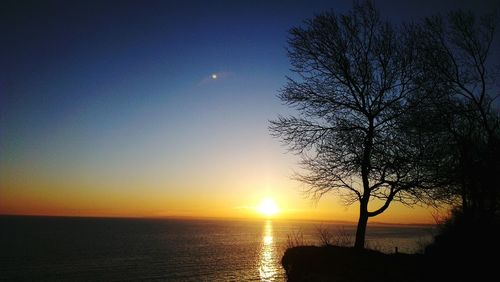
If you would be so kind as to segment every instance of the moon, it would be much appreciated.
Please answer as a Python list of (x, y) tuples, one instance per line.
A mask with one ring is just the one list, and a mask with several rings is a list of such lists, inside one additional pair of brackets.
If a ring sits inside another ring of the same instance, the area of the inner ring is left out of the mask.
[(217, 74), (216, 73), (212, 73), (214, 74), (211, 74), (211, 78), (214, 80), (218, 79), (217, 78)]

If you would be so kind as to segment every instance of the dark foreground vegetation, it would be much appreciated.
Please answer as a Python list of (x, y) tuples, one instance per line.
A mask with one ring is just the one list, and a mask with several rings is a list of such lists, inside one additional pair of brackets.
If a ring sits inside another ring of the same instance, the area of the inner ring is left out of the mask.
[(500, 217), (476, 219), (460, 210), (455, 210), (451, 217), (439, 226), (439, 232), (433, 243), (427, 246), (423, 254), (407, 254), (399, 253), (387, 254), (373, 250), (329, 245), (317, 246), (296, 246), (287, 249), (282, 259), (282, 265), (286, 272), (288, 281), (497, 281), (499, 268), (497, 257), (500, 252)]
[[(291, 30), (288, 53), (295, 75), (282, 90), (279, 98), (298, 112), (297, 116), (281, 117), (271, 123), (271, 132), (302, 157), (303, 173), (295, 176), (308, 187), (307, 193), (317, 200), (327, 193), (333, 192), (348, 205), (356, 203), (360, 208), (354, 248), (336, 247), (292, 247), (285, 252), (282, 262), (290, 281), (497, 281), (499, 268), (497, 257), (500, 252), (500, 126), (499, 49), (494, 38), (498, 33), (498, 11), (478, 16), (466, 11), (452, 11), (445, 15), (434, 15), (415, 22), (399, 24), (384, 20), (370, 0), (361, 3), (355, 2), (352, 10), (345, 14), (326, 12)], [(417, 204), (435, 207), (455, 207), (448, 219), (440, 224), (440, 232), (422, 255), (384, 254), (365, 249), (365, 237), (368, 220), (386, 211), (394, 200), (409, 206)]]
[(424, 262), (423, 255), (394, 254), (388, 255), (377, 251), (369, 250), (361, 250), (348, 247), (326, 246), (322, 247), (314, 246), (300, 246), (287, 249), (283, 257), (282, 263), (287, 275), (288, 281), (423, 281), (425, 278), (420, 271)]
[(448, 253), (404, 254), (400, 253), (388, 254), (366, 249), (362, 250), (356, 248), (331, 246), (298, 246), (286, 250), (282, 260), (282, 264), (285, 270), (288, 281), (389, 281), (494, 281), (498, 274), (498, 266), (495, 257), (497, 253), (490, 249), (476, 250), (458, 248)]

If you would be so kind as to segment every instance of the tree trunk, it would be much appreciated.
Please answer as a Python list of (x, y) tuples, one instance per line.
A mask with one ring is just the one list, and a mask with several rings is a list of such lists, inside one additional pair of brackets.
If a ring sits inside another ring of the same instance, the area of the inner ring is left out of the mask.
[(357, 249), (364, 249), (365, 245), (365, 238), (368, 219), (368, 216), (367, 203), (360, 203), (360, 212), (356, 233), (356, 235), (354, 247)]
[(365, 137), (364, 144), (363, 157), (361, 167), (361, 172), (363, 187), (363, 195), (360, 200), (360, 210), (358, 224), (357, 226), (355, 243), (354, 247), (357, 249), (364, 249), (365, 243), (365, 236), (368, 219), (368, 205), (370, 194), (369, 176), (371, 168), (371, 153), (373, 145), (374, 128), (373, 124), (373, 120), (371, 117), (369, 120), (369, 128), (366, 136)]

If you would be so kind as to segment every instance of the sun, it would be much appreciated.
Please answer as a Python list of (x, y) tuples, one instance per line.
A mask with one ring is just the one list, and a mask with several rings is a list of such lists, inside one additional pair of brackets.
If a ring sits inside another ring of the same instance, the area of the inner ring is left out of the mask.
[(266, 216), (271, 216), (276, 215), (279, 211), (278, 207), (272, 198), (264, 198), (258, 207), (257, 210), (262, 214)]

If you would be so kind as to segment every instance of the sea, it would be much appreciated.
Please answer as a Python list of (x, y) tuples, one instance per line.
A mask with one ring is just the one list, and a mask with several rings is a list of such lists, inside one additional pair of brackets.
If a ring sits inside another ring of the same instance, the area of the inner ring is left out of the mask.
[[(321, 234), (330, 234), (335, 240), (342, 241), (353, 238), (355, 227), (352, 223), (304, 221), (264, 220), (128, 219), (114, 218), (54, 217), (0, 216), (0, 281), (285, 281), (286, 277), (280, 262), (285, 249), (296, 244), (322, 245)], [(399, 252), (414, 253), (420, 251), (424, 245), (432, 240), (434, 227), (430, 225), (395, 225), (373, 224), (368, 226), (367, 237), (368, 246), (387, 253), (394, 252), (397, 246)]]

